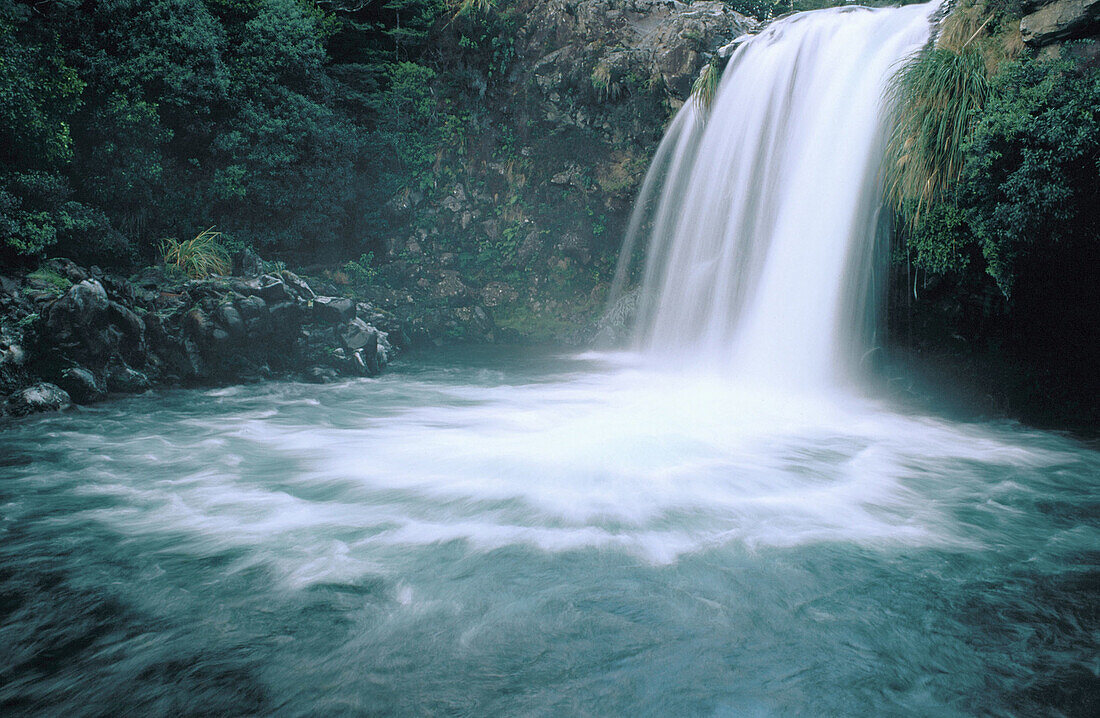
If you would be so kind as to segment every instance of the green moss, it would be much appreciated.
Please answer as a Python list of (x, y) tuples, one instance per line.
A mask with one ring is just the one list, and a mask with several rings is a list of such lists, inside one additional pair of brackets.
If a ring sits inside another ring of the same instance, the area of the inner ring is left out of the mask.
[(536, 312), (530, 306), (519, 304), (512, 304), (495, 308), (493, 314), (495, 323), (502, 328), (515, 331), (527, 340), (536, 342), (551, 341), (569, 333), (577, 328), (577, 324), (545, 313)]
[(32, 325), (36, 321), (38, 320), (39, 316), (37, 313), (31, 313), (16, 322), (17, 326), (21, 328), (26, 328)]
[(27, 280), (36, 280), (48, 284), (55, 293), (59, 296), (65, 292), (72, 286), (72, 282), (51, 269), (42, 267), (27, 275)]

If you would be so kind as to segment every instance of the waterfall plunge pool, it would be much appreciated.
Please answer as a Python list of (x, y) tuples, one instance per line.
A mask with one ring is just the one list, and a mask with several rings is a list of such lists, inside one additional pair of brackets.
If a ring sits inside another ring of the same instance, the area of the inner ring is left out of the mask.
[(1008, 424), (961, 423), (898, 413), (881, 403), (852, 396), (787, 396), (696, 376), (648, 373), (625, 356), (452, 353), (397, 367), (382, 378), (321, 386), (273, 383), (206, 391), (162, 392), (6, 425), (0, 444), (0, 713), (16, 714), (538, 715), (1090, 715), (1098, 703), (1100, 455), (1069, 439)]

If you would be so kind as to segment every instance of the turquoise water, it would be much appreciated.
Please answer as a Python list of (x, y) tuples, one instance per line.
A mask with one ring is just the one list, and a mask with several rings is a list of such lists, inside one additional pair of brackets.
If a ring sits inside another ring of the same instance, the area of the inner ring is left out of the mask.
[(850, 395), (805, 396), (699, 376), (646, 372), (625, 356), (443, 355), (396, 367), (384, 377), (323, 386), (277, 383), (204, 391), (161, 392), (7, 424), (0, 431), (0, 713), (48, 715), (188, 714), (545, 716), (1094, 715), (1100, 712), (1100, 454), (1068, 438), (1011, 425), (947, 421)]

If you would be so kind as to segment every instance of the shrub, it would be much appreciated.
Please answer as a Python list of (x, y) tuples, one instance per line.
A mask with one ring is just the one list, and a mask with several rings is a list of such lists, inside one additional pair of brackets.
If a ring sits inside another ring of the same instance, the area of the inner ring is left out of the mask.
[(344, 273), (348, 279), (348, 283), (352, 283), (360, 285), (368, 285), (374, 283), (377, 278), (377, 269), (373, 267), (374, 255), (372, 251), (362, 255), (358, 261), (348, 261), (344, 267)]
[(1069, 59), (1050, 61), (1028, 59), (1005, 64), (993, 79), (989, 104), (979, 117), (966, 147), (967, 160), (960, 187), (960, 200), (966, 211), (967, 223), (986, 260), (988, 271), (1006, 295), (1010, 294), (1024, 259), (1058, 252), (1071, 256), (1075, 249), (1095, 245), (1100, 223), (1100, 71)]

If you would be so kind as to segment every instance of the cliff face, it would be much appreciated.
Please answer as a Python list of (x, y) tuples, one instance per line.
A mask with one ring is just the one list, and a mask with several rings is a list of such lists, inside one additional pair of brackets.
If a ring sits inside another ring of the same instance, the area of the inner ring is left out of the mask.
[(478, 24), (455, 19), (439, 28), (431, 95), (450, 121), (429, 178), (411, 182), (387, 204), (388, 238), (376, 254), (340, 268), (308, 267), (309, 279), (251, 260), (235, 276), (193, 281), (150, 268), (128, 279), (56, 258), (29, 275), (19, 271), (0, 277), (0, 415), (55, 409), (158, 386), (218, 384), (267, 378), (292, 378), (321, 382), (344, 376), (369, 376), (378, 373), (394, 354), (407, 346), (458, 341), (567, 338), (599, 313), (634, 196), (671, 114), (683, 104), (700, 69), (729, 39), (756, 29), (757, 23), (713, 1), (686, 3), (649, 0), (523, 0), (507, 7), (508, 21)]
[(669, 119), (689, 95), (693, 80), (718, 48), (736, 36), (755, 30), (758, 23), (714, 1), (686, 3), (649, 0), (524, 0), (511, 8), (515, 34), (506, 39), (511, 57), (505, 73), (473, 63), (460, 52), (474, 33), (455, 21), (440, 37), (441, 68), (434, 91), (469, 122), (437, 161), (432, 187), (407, 189), (392, 199), (388, 211), (395, 224), (381, 253), (381, 273), (398, 289), (378, 300), (399, 313), (449, 284), (469, 307), (485, 306), (503, 326), (538, 338), (556, 335), (599, 310), (634, 196)]

